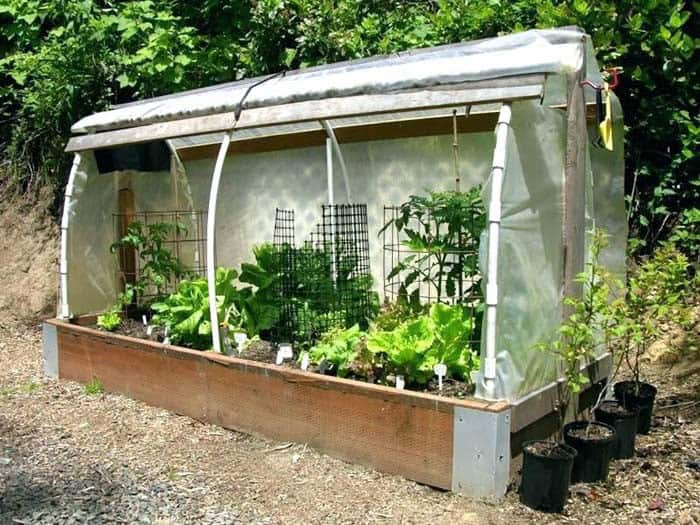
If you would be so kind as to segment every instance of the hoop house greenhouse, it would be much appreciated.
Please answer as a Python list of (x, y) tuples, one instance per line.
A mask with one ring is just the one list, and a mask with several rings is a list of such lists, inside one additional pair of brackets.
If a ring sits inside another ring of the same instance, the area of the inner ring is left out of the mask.
[[(536, 31), (282, 73), (117, 106), (77, 121), (66, 150), (75, 155), (66, 191), (62, 224), (59, 313), (44, 326), (44, 349), (47, 374), (84, 382), (98, 378), (106, 388), (195, 418), (239, 430), (310, 444), (327, 453), (438, 487), (476, 495), (502, 495), (516, 467), (523, 439), (548, 435), (559, 373), (555, 358), (532, 348), (554, 334), (564, 315), (563, 297), (579, 293), (575, 279), (587, 260), (586, 231), (603, 226), (611, 236), (602, 261), (613, 273), (624, 277), (626, 230), (623, 196), (622, 112), (614, 95), (605, 89), (607, 105), (596, 91), (604, 85), (589, 37), (575, 28)], [(601, 355), (589, 366), (595, 382), (606, 378), (609, 356)]]

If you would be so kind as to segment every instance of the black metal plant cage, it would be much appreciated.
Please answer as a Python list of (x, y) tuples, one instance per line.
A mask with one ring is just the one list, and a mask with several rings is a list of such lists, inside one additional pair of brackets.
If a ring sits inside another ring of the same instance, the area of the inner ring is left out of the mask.
[[(147, 211), (135, 213), (113, 213), (114, 238), (116, 242), (124, 236), (130, 224), (140, 222), (146, 230), (149, 225), (161, 223), (180, 226), (170, 231), (167, 238), (163, 242), (163, 247), (171, 252), (184, 266), (188, 277), (206, 275), (206, 212), (199, 210), (170, 210), (168, 211)], [(136, 250), (127, 246), (119, 246), (116, 251), (118, 258), (118, 281), (122, 290), (127, 283), (133, 283), (138, 280), (142, 273), (140, 253)], [(147, 303), (155, 297), (155, 290), (146, 290), (143, 294), (135, 298), (137, 304), (142, 305)], [(175, 278), (165, 285), (165, 292), (169, 294), (174, 291), (178, 284)]]
[(294, 210), (277, 209), (273, 242), (279, 258), (280, 273), (279, 286), (280, 308), (279, 339), (314, 342), (320, 335), (334, 327), (349, 327), (356, 324), (366, 328), (375, 306), (370, 267), (366, 204), (335, 204), (322, 206), (322, 220), (300, 246), (296, 246), (294, 232)]

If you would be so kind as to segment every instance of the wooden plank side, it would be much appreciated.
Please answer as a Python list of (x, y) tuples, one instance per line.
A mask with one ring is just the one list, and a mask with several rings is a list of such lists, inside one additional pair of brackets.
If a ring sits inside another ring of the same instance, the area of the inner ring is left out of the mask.
[(387, 473), (396, 474), (433, 486), (447, 489), (451, 488), (452, 461), (453, 417), (451, 413), (351, 393), (315, 388), (309, 384), (285, 381), (280, 378), (260, 376), (221, 366), (207, 367), (208, 421), (226, 427), (262, 435), (276, 439), (306, 443), (321, 451), (351, 462), (365, 465)]
[(59, 330), (58, 335), (59, 363), (59, 377), (85, 383), (93, 379), (98, 379), (107, 391), (119, 392), (152, 405), (160, 407), (201, 420), (205, 420), (206, 410), (205, 372), (199, 362), (191, 360), (169, 359), (167, 355), (143, 352), (137, 348), (108, 342), (103, 339), (86, 337), (82, 334)]
[(458, 407), (495, 412), (499, 412), (508, 409), (509, 405), (504, 402), (495, 402), (473, 398), (459, 399), (442, 397), (431, 394), (407, 390), (400, 390), (390, 387), (308, 372), (297, 369), (227, 356), (213, 352), (206, 352), (189, 349), (107, 332), (55, 319), (50, 319), (45, 322), (55, 325), (58, 330), (81, 334), (97, 341), (105, 341), (111, 345), (117, 344), (142, 351), (160, 354), (165, 353), (179, 359), (191, 359), (204, 362), (213, 361), (229, 367), (260, 375), (279, 377), (285, 381), (308, 384), (314, 387), (348, 393), (361, 393), (366, 396), (424, 407), (436, 410), (452, 413), (454, 407)]
[(229, 428), (277, 439), (306, 443), (334, 456), (441, 488), (450, 489), (452, 472), (453, 415), (450, 403), (430, 404), (420, 397), (379, 395), (381, 391), (335, 387), (335, 383), (291, 373), (276, 373), (272, 368), (255, 366), (241, 360), (235, 363), (224, 357), (208, 358), (201, 354), (168, 347), (154, 351), (136, 342), (90, 333), (83, 327), (59, 324), (58, 334), (59, 356), (59, 377), (84, 382), (98, 377), (106, 390), (117, 392), (172, 411)]
[(246, 109), (241, 113), (239, 121), (235, 121), (234, 112), (229, 112), (156, 123), (72, 137), (65, 148), (67, 152), (83, 151), (92, 149), (107, 148), (186, 136), (227, 131), (233, 129), (256, 128), (281, 124), (332, 119), (356, 116), (457, 106), (483, 104), (502, 101), (541, 98), (543, 88), (540, 80), (535, 83), (498, 88), (494, 87), (463, 89), (437, 89), (406, 93), (352, 96), (316, 101), (295, 102), (279, 106)]
[[(453, 121), (451, 117), (436, 117), (353, 126), (334, 127), (334, 131), (339, 144), (359, 142), (452, 134)], [(236, 140), (235, 132), (229, 148), (227, 156), (318, 146), (325, 145), (326, 135), (324, 131), (311, 131), (297, 134), (284, 134), (240, 140)], [(462, 114), (457, 120), (459, 133), (493, 131), (496, 123), (498, 112), (471, 115), (466, 119)], [(208, 144), (179, 149), (178, 154), (184, 162), (216, 157), (220, 144)]]

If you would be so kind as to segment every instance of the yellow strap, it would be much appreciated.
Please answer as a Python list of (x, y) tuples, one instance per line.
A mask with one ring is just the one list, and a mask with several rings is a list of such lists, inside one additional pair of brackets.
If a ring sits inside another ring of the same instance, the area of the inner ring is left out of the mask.
[(603, 91), (604, 95), (605, 114), (605, 118), (599, 125), (599, 131), (602, 143), (607, 150), (612, 151), (613, 149), (613, 132), (612, 121), (611, 100), (609, 86), (607, 82), (605, 82)]

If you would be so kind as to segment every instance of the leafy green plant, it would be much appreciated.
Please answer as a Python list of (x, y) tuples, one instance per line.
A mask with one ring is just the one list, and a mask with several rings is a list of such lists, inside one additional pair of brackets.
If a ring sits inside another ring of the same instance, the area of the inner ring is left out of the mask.
[(140, 222), (136, 221), (128, 225), (125, 235), (118, 241), (112, 244), (111, 251), (115, 253), (118, 249), (133, 248), (141, 261), (140, 272), (135, 283), (127, 283), (122, 301), (137, 299), (147, 293), (151, 292), (155, 294), (156, 300), (162, 297), (174, 279), (182, 277), (186, 274), (186, 270), (180, 261), (171, 251), (164, 247), (164, 243), (172, 233), (181, 233), (186, 235), (186, 229), (182, 224), (176, 223), (158, 222), (145, 225)]
[(237, 328), (242, 328), (250, 338), (274, 327), (278, 321), (280, 304), (278, 295), (279, 269), (279, 262), (274, 247), (268, 243), (253, 248), (256, 264), (245, 263), (241, 264), (240, 282), (253, 285), (239, 290), (234, 300), (234, 307), (238, 313), (239, 322)]
[[(276, 259), (279, 263), (279, 279), (284, 285), (284, 295), (281, 299), (284, 306), (281, 324), (298, 345), (313, 344), (324, 332), (336, 326), (347, 327), (357, 324), (365, 330), (371, 317), (375, 316), (378, 309), (378, 296), (372, 289), (373, 282), (370, 276), (357, 274), (357, 257), (348, 252), (343, 243), (339, 243), (335, 251), (329, 248), (320, 249), (307, 242), (302, 248), (287, 245), (277, 248)], [(358, 305), (367, 305), (367, 308), (359, 308)]]
[[(438, 301), (456, 297), (458, 301), (471, 299), (479, 278), (477, 251), (480, 233), (485, 228), (486, 216), (480, 194), (482, 189), (478, 185), (467, 192), (446, 191), (442, 192), (430, 192), (427, 197), (413, 195), (400, 206), (398, 215), (387, 222), (379, 232), (381, 234), (391, 226), (406, 237), (402, 244), (412, 253), (399, 261), (385, 278), (389, 280), (400, 277), (401, 283), (398, 296), (414, 305), (419, 305), (419, 283), (424, 283), (434, 288)], [(474, 284), (465, 290), (463, 286), (466, 277)]]
[(634, 269), (630, 276), (624, 301), (617, 301), (612, 312), (614, 323), (614, 332), (618, 342), (617, 349), (620, 359), (625, 361), (632, 372), (635, 383), (639, 385), (641, 381), (641, 368), (642, 358), (650, 346), (661, 334), (662, 327), (671, 321), (680, 322), (688, 320), (690, 315), (689, 306), (685, 300), (691, 287), (691, 282), (688, 271), (688, 259), (671, 243), (665, 243)]
[(312, 347), (309, 352), (309, 358), (311, 363), (318, 364), (324, 361), (328, 364), (330, 364), (338, 377), (346, 377), (351, 364), (358, 359), (360, 352), (359, 346), (361, 341), (367, 336), (357, 324), (347, 329), (334, 328), (325, 333), (317, 344)]
[[(242, 263), (240, 275), (235, 269), (220, 267), (216, 269), (216, 299), (218, 319), (222, 326), (232, 329), (243, 331), (251, 338), (274, 327), (279, 317), (279, 301), (276, 294), (276, 284), (279, 277), (276, 267), (277, 263), (270, 245), (262, 245), (254, 249), (256, 264)], [(207, 279), (203, 279), (182, 280), (173, 294), (161, 301), (152, 304), (151, 308), (155, 313), (153, 322), (168, 328), (171, 341), (198, 349), (211, 349), (212, 339)], [(240, 287), (240, 282), (251, 286)]]
[(83, 386), (83, 393), (86, 395), (95, 395), (100, 394), (104, 392), (104, 388), (102, 382), (98, 378), (94, 378)]
[(433, 375), (432, 367), (436, 362), (428, 356), (434, 340), (434, 337), (430, 329), (430, 323), (427, 317), (423, 316), (417, 319), (405, 322), (392, 331), (376, 332), (370, 334), (367, 343), (368, 349), (387, 361), (387, 370), (396, 374), (404, 376), (409, 384), (425, 384)]
[(367, 342), (367, 348), (381, 359), (386, 360), (387, 370), (392, 373), (402, 375), (411, 383), (420, 385), (429, 381), (434, 374), (433, 367), (438, 364), (447, 365), (447, 375), (470, 382), (470, 372), (479, 368), (478, 356), (470, 348), (474, 325), (474, 321), (461, 306), (451, 306), (438, 303), (432, 305), (428, 314), (402, 323), (393, 330), (370, 333)]
[(418, 309), (411, 306), (404, 301), (396, 301), (394, 302), (385, 302), (381, 307), (377, 316), (371, 323), (371, 328), (375, 331), (390, 331), (395, 329), (402, 323), (409, 320), (414, 319), (420, 315), (427, 312), (428, 306), (422, 306)]
[[(697, 269), (700, 273), (700, 208), (690, 208), (682, 211), (677, 223), (669, 240), (674, 243), (679, 250), (688, 255), (689, 261), (693, 261), (697, 266)], [(700, 187), (700, 180), (698, 184)]]
[(557, 410), (560, 418), (561, 427), (574, 395), (578, 394), (589, 381), (588, 376), (581, 369), (594, 356), (596, 347), (600, 342), (598, 338), (602, 336), (604, 344), (609, 345), (614, 324), (611, 320), (611, 306), (613, 299), (614, 288), (620, 286), (600, 264), (599, 260), (601, 252), (608, 244), (608, 236), (602, 229), (596, 229), (590, 233), (590, 258), (584, 271), (577, 275), (576, 280), (582, 286), (582, 294), (578, 297), (566, 297), (563, 302), (570, 313), (560, 326), (553, 340), (535, 345), (539, 350), (547, 352), (556, 357), (564, 375), (564, 383), (559, 385)]
[(121, 316), (119, 310), (113, 309), (97, 317), (97, 326), (104, 329), (108, 331), (115, 331), (121, 324)]
[[(177, 290), (162, 301), (152, 304), (151, 308), (155, 313), (152, 322), (167, 328), (171, 342), (202, 350), (211, 348), (212, 342), (212, 326), (211, 328), (207, 279), (203, 279), (183, 280), (179, 283)], [(235, 280), (238, 274), (234, 269), (220, 267), (216, 269), (216, 303), (218, 316), (222, 323), (230, 323), (232, 314), (232, 307), (238, 292), (235, 286)]]

